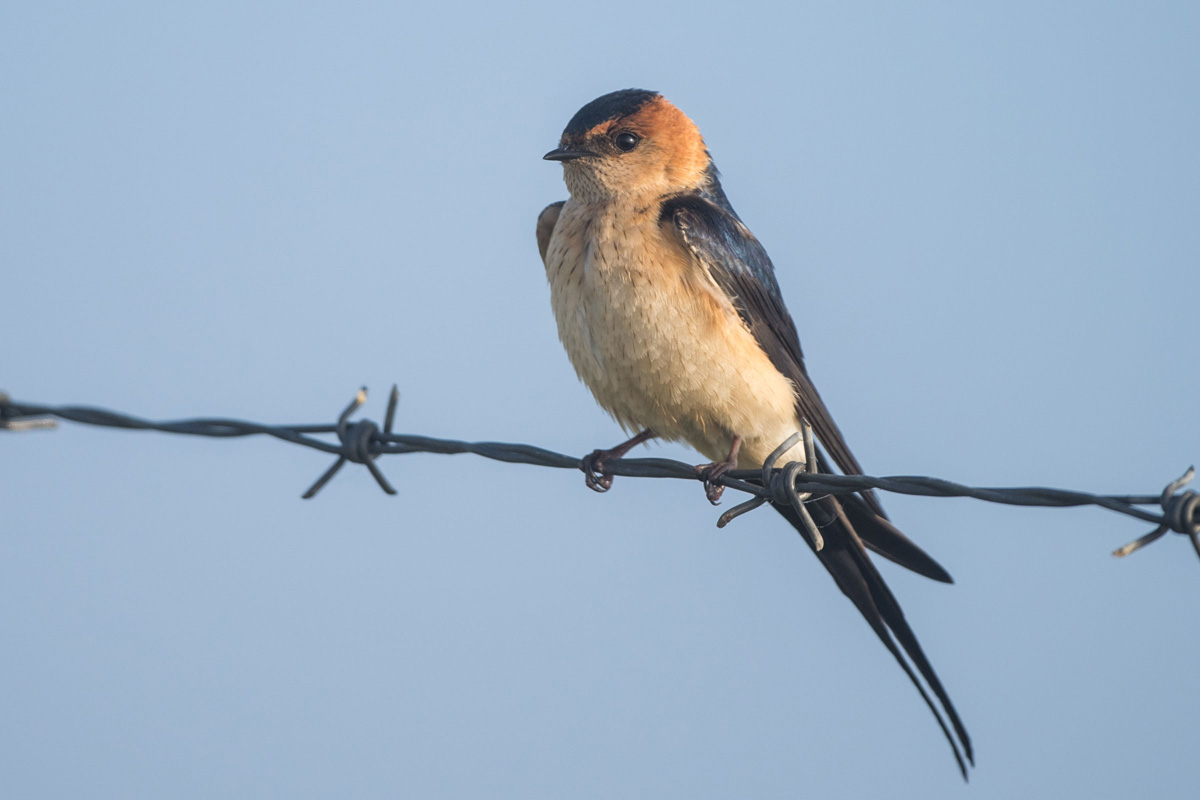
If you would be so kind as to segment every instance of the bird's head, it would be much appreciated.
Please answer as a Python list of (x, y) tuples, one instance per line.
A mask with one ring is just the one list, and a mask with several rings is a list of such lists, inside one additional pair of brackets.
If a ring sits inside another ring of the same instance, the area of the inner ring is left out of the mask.
[(572, 196), (586, 202), (602, 202), (618, 198), (655, 197), (703, 188), (715, 174), (701, 134), (695, 124), (677, 108), (656, 92), (628, 89), (607, 94), (585, 105), (572, 118), (563, 132), (558, 148), (546, 154), (544, 159), (563, 162), (564, 179)]

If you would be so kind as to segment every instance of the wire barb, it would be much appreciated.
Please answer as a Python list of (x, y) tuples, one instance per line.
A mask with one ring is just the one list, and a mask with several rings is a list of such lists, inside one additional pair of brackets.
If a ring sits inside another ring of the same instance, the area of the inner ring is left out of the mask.
[[(818, 551), (824, 541), (804, 506), (814, 495), (843, 495), (875, 490), (930, 497), (966, 497), (1008, 505), (1057, 507), (1096, 506), (1154, 524), (1156, 529), (1113, 553), (1121, 557), (1137, 550), (1172, 531), (1188, 536), (1200, 557), (1200, 495), (1195, 491), (1179, 492), (1195, 475), (1192, 468), (1157, 495), (1104, 495), (1040, 487), (972, 487), (937, 478), (921, 476), (878, 477), (819, 473), (811, 426), (804, 420), (801, 429), (773, 452), (761, 469), (730, 471), (712, 482), (746, 493), (750, 499), (724, 512), (717, 521), (718, 528), (765, 504), (790, 505), (799, 514)], [(366, 388), (361, 389), (332, 425), (270, 425), (240, 420), (207, 418), (156, 422), (98, 408), (82, 406), (51, 406), (17, 402), (0, 392), (0, 431), (18, 431), (54, 426), (53, 417), (90, 425), (221, 438), (264, 435), (336, 456), (336, 462), (301, 496), (307, 499), (319, 492), (348, 461), (364, 465), (384, 492), (397, 494), (374, 463), (379, 456), (409, 453), (472, 454), (499, 461), (579, 471), (582, 459), (526, 444), (449, 440), (392, 431), (399, 399), (398, 389), (393, 385), (382, 430), (370, 420), (349, 421), (351, 416), (366, 402)], [(703, 480), (692, 464), (661, 458), (616, 459), (604, 462), (605, 473), (616, 476)], [(804, 457), (780, 467), (777, 461), (803, 440)], [(318, 438), (314, 434), (336, 435), (337, 443)]]
[(57, 427), (57, 422), (49, 416), (34, 416), (20, 414), (13, 409), (10, 398), (6, 393), (0, 391), (0, 429), (18, 432), (40, 429), (48, 429)]
[[(302, 499), (311, 499), (330, 481), (347, 461), (364, 465), (385, 493), (392, 495), (398, 494), (373, 461), (381, 454), (381, 442), (378, 425), (368, 419), (352, 423), (348, 421), (350, 416), (367, 401), (367, 389), (364, 385), (340, 415), (335, 429), (342, 447), (337, 459), (306, 492), (301, 495)], [(385, 419), (384, 433), (390, 435), (399, 399), (398, 387), (393, 385), (389, 398)]]
[(1170, 531), (1188, 536), (1199, 558), (1200, 556), (1200, 494), (1193, 490), (1177, 494), (1180, 489), (1191, 481), (1196, 473), (1194, 467), (1190, 467), (1181, 477), (1167, 486), (1158, 500), (1163, 510), (1163, 520), (1153, 531), (1112, 552), (1115, 557), (1124, 557), (1157, 540)]
[[(760, 496), (732, 508), (718, 519), (717, 527), (722, 528), (736, 517), (753, 510), (768, 502), (781, 505), (789, 505), (796, 511), (812, 540), (816, 551), (822, 550), (824, 545), (823, 536), (805, 506), (805, 502), (812, 497), (812, 492), (800, 492), (796, 485), (797, 476), (803, 474), (816, 474), (816, 463), (815, 446), (811, 427), (806, 419), (802, 419), (802, 432), (794, 433), (768, 456), (761, 469), (761, 481), (768, 494)], [(790, 462), (780, 469), (775, 468), (780, 457), (794, 447), (803, 438), (804, 460)]]

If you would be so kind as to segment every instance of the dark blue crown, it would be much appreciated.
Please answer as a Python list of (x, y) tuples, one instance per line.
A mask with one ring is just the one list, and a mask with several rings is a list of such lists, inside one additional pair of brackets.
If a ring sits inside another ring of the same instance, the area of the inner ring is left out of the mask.
[(640, 89), (626, 89), (604, 95), (586, 104), (572, 117), (564, 131), (565, 136), (580, 135), (606, 121), (630, 115), (652, 100), (660, 96), (659, 93)]

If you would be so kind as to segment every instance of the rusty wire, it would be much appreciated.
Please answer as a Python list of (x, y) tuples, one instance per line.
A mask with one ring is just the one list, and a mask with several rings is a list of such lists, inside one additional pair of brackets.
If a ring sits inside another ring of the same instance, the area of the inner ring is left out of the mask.
[[(1155, 495), (1098, 495), (1085, 492), (1037, 487), (971, 487), (938, 478), (918, 476), (878, 477), (819, 473), (812, 470), (816, 462), (811, 430), (808, 426), (780, 445), (760, 470), (735, 470), (713, 482), (752, 495), (751, 499), (726, 511), (716, 522), (720, 528), (736, 517), (767, 503), (790, 505), (811, 522), (804, 506), (813, 495), (856, 493), (872, 489), (910, 495), (937, 497), (968, 497), (995, 503), (1025, 506), (1068, 507), (1093, 505), (1155, 524), (1155, 530), (1112, 552), (1116, 556), (1125, 556), (1173, 531), (1187, 536), (1200, 557), (1200, 493), (1181, 490), (1195, 475), (1192, 467)], [(311, 499), (348, 461), (365, 466), (385, 493), (397, 494), (374, 462), (379, 456), (408, 453), (473, 454), (494, 460), (565, 469), (582, 469), (582, 459), (530, 445), (494, 442), (468, 442), (392, 432), (399, 395), (397, 388), (392, 388), (382, 429), (370, 420), (349, 421), (368, 397), (364, 386), (332, 425), (271, 425), (224, 418), (204, 418), (156, 422), (98, 408), (83, 406), (52, 406), (14, 401), (0, 392), (0, 430), (21, 431), (55, 427), (54, 417), (82, 424), (220, 438), (265, 435), (337, 456), (334, 463), (301, 497)], [(618, 476), (702, 480), (694, 465), (664, 458), (627, 458), (605, 461), (605, 472)], [(803, 438), (807, 458), (777, 468), (775, 461)], [(815, 525), (808, 526), (819, 549), (821, 537)], [(336, 443), (315, 437), (321, 434), (336, 434)], [(1154, 512), (1138, 506), (1158, 507)]]

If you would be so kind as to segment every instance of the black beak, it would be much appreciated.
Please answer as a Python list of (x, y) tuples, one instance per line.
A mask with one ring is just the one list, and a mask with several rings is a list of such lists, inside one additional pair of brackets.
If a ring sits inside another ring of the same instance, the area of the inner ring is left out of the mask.
[(596, 154), (588, 151), (576, 150), (570, 150), (558, 148), (545, 154), (542, 159), (547, 160), (565, 162), (580, 158), (591, 157)]

